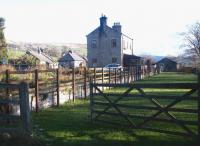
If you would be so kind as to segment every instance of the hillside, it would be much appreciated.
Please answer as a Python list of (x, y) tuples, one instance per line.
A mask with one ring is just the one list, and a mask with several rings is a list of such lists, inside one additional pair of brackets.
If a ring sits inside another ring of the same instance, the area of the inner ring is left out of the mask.
[(86, 44), (74, 43), (37, 43), (19, 42), (7, 41), (8, 47), (9, 50), (13, 52), (13, 51), (17, 53), (18, 52), (25, 52), (25, 51), (30, 49), (37, 50), (38, 48), (42, 48), (46, 53), (56, 58), (59, 58), (62, 54), (71, 50), (82, 56), (87, 56), (87, 48)]

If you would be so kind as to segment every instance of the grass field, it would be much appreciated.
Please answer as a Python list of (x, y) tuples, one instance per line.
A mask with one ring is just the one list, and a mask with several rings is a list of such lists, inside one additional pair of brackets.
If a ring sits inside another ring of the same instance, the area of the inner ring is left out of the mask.
[[(32, 116), (34, 135), (34, 139), (30, 142), (22, 139), (18, 139), (14, 144), (10, 142), (9, 146), (14, 145), (12, 146), (20, 145), (20, 141), (24, 141), (25, 145), (35, 145), (62, 146), (194, 146), (195, 144), (194, 140), (190, 138), (186, 138), (182, 137), (140, 130), (135, 130), (130, 128), (126, 128), (119, 126), (100, 123), (91, 124), (90, 119), (89, 104), (89, 100), (76, 100), (75, 104), (74, 102), (69, 102), (64, 105), (57, 108), (49, 108), (38, 113), (33, 113)], [(191, 74), (167, 73), (163, 73), (161, 74), (139, 82), (141, 83), (180, 82), (196, 82), (196, 76)], [(191, 107), (196, 106), (196, 103), (186, 103), (179, 105), (181, 107)], [(126, 89), (113, 89), (109, 92), (122, 92)], [(152, 90), (148, 89), (148, 93), (155, 92), (161, 92), (161, 90)], [(195, 117), (190, 117), (183, 115), (179, 115), (189, 119), (192, 118), (197, 118)], [(172, 92), (180, 94), (184, 91), (174, 91)], [(0, 139), (1, 144), (6, 145), (6, 142)], [(163, 94), (167, 95), (169, 92), (164, 90)], [(140, 104), (141, 104), (145, 101), (141, 100), (140, 102), (134, 102)], [(157, 125), (164, 128), (168, 128), (166, 125), (163, 127), (163, 125)], [(172, 129), (173, 131), (173, 127), (169, 127)], [(167, 101), (162, 102), (166, 103)], [(174, 129), (176, 129), (175, 125)]]

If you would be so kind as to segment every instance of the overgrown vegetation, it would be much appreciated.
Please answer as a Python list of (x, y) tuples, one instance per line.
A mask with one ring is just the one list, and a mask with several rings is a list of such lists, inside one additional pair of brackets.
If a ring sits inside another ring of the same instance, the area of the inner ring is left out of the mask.
[(22, 57), (24, 54), (25, 56), (25, 51), (16, 50), (10, 49), (9, 48), (8, 55), (8, 59), (18, 59)]

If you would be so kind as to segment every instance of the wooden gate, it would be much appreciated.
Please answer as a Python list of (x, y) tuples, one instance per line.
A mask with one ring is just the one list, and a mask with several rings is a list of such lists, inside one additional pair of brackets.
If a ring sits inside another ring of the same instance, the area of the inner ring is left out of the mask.
[[(120, 125), (135, 129), (141, 129), (170, 134), (185, 136), (191, 136), (191, 137), (200, 135), (200, 86), (199, 82), (197, 83), (177, 83), (163, 84), (141, 84), (137, 83), (131, 84), (104, 84), (90, 83), (90, 102), (91, 122), (97, 122), (97, 121)], [(100, 89), (108, 87), (115, 87), (115, 89), (107, 90), (103, 91)]]

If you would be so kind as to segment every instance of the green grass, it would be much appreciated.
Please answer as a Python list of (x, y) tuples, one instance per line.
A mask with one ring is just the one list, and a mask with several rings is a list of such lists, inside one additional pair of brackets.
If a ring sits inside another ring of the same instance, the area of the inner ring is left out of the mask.
[(154, 76), (145, 79), (137, 82), (141, 83), (190, 83), (197, 82), (197, 76), (193, 74), (181, 73), (165, 72), (167, 73), (162, 73), (158, 75)]
[[(135, 130), (131, 128), (125, 128), (121, 126), (112, 125), (103, 123), (96, 123), (96, 121), (93, 125), (90, 121), (89, 102), (88, 100), (76, 100), (75, 104), (74, 102), (69, 102), (64, 105), (57, 108), (49, 108), (38, 113), (32, 113), (33, 128), (34, 132), (34, 137), (33, 142), (29, 143), (25, 141), (23, 145), (35, 145), (64, 146), (194, 146), (195, 142), (192, 138), (176, 136), (147, 131), (139, 130)], [(196, 76), (191, 74), (168, 73), (164, 73), (139, 82), (145, 83), (176, 82), (196, 82)], [(121, 101), (121, 103), (146, 105), (151, 103), (147, 100), (136, 99), (128, 102), (125, 100)], [(157, 126), (159, 128), (174, 130), (179, 130), (177, 125), (173, 125), (172, 127), (169, 125), (163, 125), (159, 123), (156, 125), (152, 122), (151, 126)], [(173, 91), (164, 91), (158, 89), (156, 90), (148, 89), (144, 92), (153, 93), (151, 92), (167, 95)], [(176, 106), (187, 108), (196, 107), (196, 103), (184, 102)], [(190, 116), (183, 114), (175, 114), (179, 118), (195, 119), (195, 116)], [(110, 92), (121, 93), (125, 91), (125, 88), (121, 89), (117, 88), (105, 92)], [(173, 93), (178, 95), (183, 94), (186, 90), (174, 90)], [(107, 117), (106, 120), (118, 120), (118, 122), (127, 122), (120, 119), (110, 118), (112, 117)], [(149, 114), (154, 112), (152, 111), (148, 112), (144, 111), (139, 111), (140, 114)], [(163, 104), (167, 104), (171, 101), (165, 100), (163, 101), (159, 101)], [(38, 143), (34, 142), (36, 137), (37, 142)], [(196, 128), (192, 127), (194, 131)], [(133, 93), (138, 91), (132, 91)], [(16, 146), (19, 143), (15, 143)], [(3, 142), (0, 140), (1, 144)]]
[(39, 136), (42, 138), (43, 142), (53, 146), (59, 146), (63, 145), (70, 146), (103, 146), (101, 145), (108, 146), (132, 146), (136, 145), (137, 146), (187, 146), (195, 144), (191, 139), (185, 139), (182, 137), (174, 136), (163, 134), (139, 130), (135, 130), (128, 128), (118, 127), (114, 125), (111, 125), (99, 123), (91, 124), (90, 122), (88, 106), (88, 101), (82, 101), (78, 100), (75, 104), (71, 103), (67, 103), (66, 105), (56, 109), (55, 108), (51, 108), (34, 115), (34, 120), (35, 120), (34, 124), (38, 125), (45, 130)]

